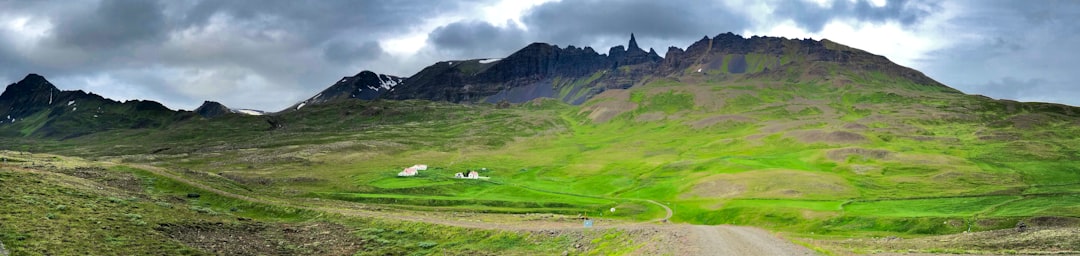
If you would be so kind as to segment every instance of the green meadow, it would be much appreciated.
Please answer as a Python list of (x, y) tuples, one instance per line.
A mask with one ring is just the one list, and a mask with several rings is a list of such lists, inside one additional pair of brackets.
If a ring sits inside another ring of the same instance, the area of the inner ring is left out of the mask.
[[(879, 73), (835, 73), (842, 81), (787, 78), (731, 79), (722, 74), (685, 76), (697, 83), (661, 78), (626, 90), (608, 90), (578, 107), (553, 100), (538, 100), (506, 108), (483, 104), (457, 104), (421, 101), (348, 101), (310, 107), (276, 116), (287, 125), (274, 131), (265, 125), (265, 117), (230, 115), (220, 118), (194, 120), (163, 129), (115, 130), (64, 140), (33, 140), (29, 138), (4, 138), (4, 145), (28, 145), (20, 150), (79, 156), (96, 161), (155, 165), (227, 192), (271, 198), (292, 204), (314, 200), (357, 203), (401, 210), (478, 213), (585, 215), (623, 221), (648, 221), (664, 218), (665, 210), (645, 200), (652, 200), (674, 209), (673, 223), (749, 225), (798, 234), (837, 237), (877, 235), (918, 236), (1009, 228), (1022, 219), (1041, 216), (1080, 217), (1080, 140), (1079, 111), (1069, 107), (995, 100), (892, 80)], [(312, 212), (279, 206), (261, 205), (208, 196), (189, 204), (193, 213), (231, 211), (237, 216), (286, 222), (311, 219)], [(115, 170), (143, 177), (151, 195), (173, 193), (179, 185), (130, 169)], [(397, 172), (416, 163), (431, 166), (415, 177), (396, 177)], [(508, 234), (506, 240), (486, 241), (476, 246), (517, 246), (521, 239)], [(439, 244), (456, 243), (452, 235), (421, 233)], [(455, 179), (453, 174), (477, 170), (486, 179)], [(751, 58), (751, 68), (761, 68), (760, 60)], [(523, 250), (543, 250), (541, 246), (526, 246)]]

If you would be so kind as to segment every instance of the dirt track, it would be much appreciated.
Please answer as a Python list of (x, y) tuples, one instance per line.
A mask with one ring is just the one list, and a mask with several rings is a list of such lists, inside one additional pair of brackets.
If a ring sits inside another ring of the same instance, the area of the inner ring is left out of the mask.
[(691, 244), (694, 250), (687, 252), (696, 255), (814, 255), (815, 253), (807, 249), (776, 237), (763, 230), (750, 227), (724, 225), (716, 226), (695, 225), (691, 227)]

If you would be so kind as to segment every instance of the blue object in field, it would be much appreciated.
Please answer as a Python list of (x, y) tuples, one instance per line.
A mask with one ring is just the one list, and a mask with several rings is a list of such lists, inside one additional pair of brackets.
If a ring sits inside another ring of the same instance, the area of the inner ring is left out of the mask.
[(584, 222), (584, 226), (585, 228), (589, 228), (593, 226), (593, 220), (585, 220)]

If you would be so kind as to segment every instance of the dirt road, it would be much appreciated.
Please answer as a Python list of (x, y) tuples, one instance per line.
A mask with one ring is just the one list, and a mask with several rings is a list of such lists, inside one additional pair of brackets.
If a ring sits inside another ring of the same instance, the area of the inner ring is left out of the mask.
[(666, 222), (672, 217), (674, 213), (672, 209), (665, 205), (660, 203), (653, 200), (646, 200), (648, 199), (644, 200), (644, 201), (657, 205), (661, 207), (666, 210), (666, 215), (664, 218), (653, 221), (651, 222)]
[(690, 242), (695, 249), (687, 252), (696, 255), (816, 255), (811, 250), (794, 244), (774, 236), (766, 231), (757, 228), (725, 225), (714, 226), (694, 225), (690, 234), (692, 238)]

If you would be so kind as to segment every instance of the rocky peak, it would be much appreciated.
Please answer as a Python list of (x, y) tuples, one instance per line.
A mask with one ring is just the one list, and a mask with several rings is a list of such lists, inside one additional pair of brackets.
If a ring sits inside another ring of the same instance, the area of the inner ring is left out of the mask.
[(640, 48), (636, 40), (636, 36), (631, 32), (631, 37), (627, 48), (624, 49), (622, 45), (610, 48), (608, 56), (616, 63), (616, 66), (625, 65), (633, 65), (645, 63), (657, 63), (663, 60), (651, 47), (649, 53)]
[(628, 45), (627, 51), (643, 51), (638, 45), (636, 41), (635, 35), (632, 32), (630, 38)]
[[(379, 74), (368, 70), (364, 70), (353, 76), (343, 77), (332, 85), (314, 96), (308, 99), (291, 106), (283, 111), (292, 111), (299, 110), (306, 106), (322, 104), (338, 100), (352, 98), (364, 100), (372, 100), (391, 90), (403, 82), (406, 78), (389, 75)], [(446, 67), (450, 65), (440, 65)]]
[(29, 74), (23, 79), (16, 83), (10, 84), (0, 96), (0, 100), (10, 100), (22, 99), (22, 101), (38, 101), (43, 100), (47, 104), (52, 104), (49, 101), (50, 96), (56, 97), (52, 95), (60, 91), (42, 76), (35, 74)]
[(212, 118), (227, 114), (232, 111), (224, 105), (218, 102), (212, 101), (205, 101), (202, 105), (193, 111), (203, 117), (208, 118)]

